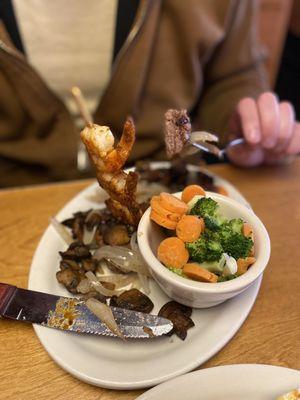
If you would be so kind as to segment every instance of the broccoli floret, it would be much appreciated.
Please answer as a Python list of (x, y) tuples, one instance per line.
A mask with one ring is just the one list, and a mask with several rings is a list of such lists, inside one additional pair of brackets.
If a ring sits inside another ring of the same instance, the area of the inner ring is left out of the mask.
[(226, 253), (236, 259), (248, 257), (254, 242), (248, 237), (246, 237), (241, 233), (243, 221), (238, 219), (235, 219), (227, 222), (221, 225), (218, 230), (211, 230), (206, 227), (205, 231), (197, 241), (192, 243), (187, 243), (186, 246), (192, 259), (200, 263), (207, 261), (208, 262), (219, 261), (221, 257), (222, 253)]
[(231, 228), (233, 232), (242, 234), (242, 230), (243, 226), (244, 223), (242, 219), (238, 218), (239, 219), (233, 219), (229, 221), (228, 222), (228, 223)]
[(201, 236), (197, 241), (191, 243), (187, 243), (186, 246), (189, 252), (191, 258), (195, 261), (201, 263), (205, 261), (209, 262), (218, 261), (221, 257), (223, 250), (221, 243), (217, 240), (215, 240), (213, 235), (205, 232)]
[(196, 261), (200, 263), (206, 261), (207, 248), (207, 244), (205, 239), (202, 236), (201, 238), (194, 242), (190, 243), (186, 243), (186, 247), (189, 253), (190, 257), (191, 258)]
[(209, 240), (208, 242), (207, 240), (207, 261), (217, 261), (220, 259), (223, 252), (223, 249), (221, 243), (217, 241), (213, 241)]
[(231, 237), (232, 235), (236, 233), (238, 234), (242, 234), (242, 230), (243, 222), (241, 219), (233, 219), (223, 223), (220, 227), (218, 233), (221, 241), (224, 241)]
[(201, 237), (203, 237), (207, 240), (214, 242), (219, 242), (219, 232), (214, 231), (209, 229), (206, 227), (204, 232)]
[(243, 222), (243, 220), (239, 218), (240, 219), (234, 219), (227, 221), (226, 222), (222, 224), (221, 231), (221, 233), (223, 237), (227, 236), (227, 237), (234, 233), (242, 234)]
[(197, 201), (191, 210), (189, 214), (201, 216), (205, 222), (205, 231), (197, 241), (186, 245), (192, 259), (200, 263), (206, 261), (208, 262), (219, 261), (221, 257), (222, 253), (226, 253), (236, 259), (240, 258), (244, 258), (248, 256), (253, 245), (253, 241), (242, 234), (243, 220), (241, 219), (233, 219), (228, 221), (219, 214), (218, 203), (211, 198), (203, 197)]
[(201, 197), (192, 208), (189, 214), (196, 215), (203, 217), (208, 216), (215, 216), (216, 213), (218, 209), (218, 203), (214, 200), (208, 197)]
[(215, 231), (219, 230), (222, 223), (222, 221), (218, 218), (216, 217), (206, 216), (204, 217), (205, 227), (210, 230)]
[(232, 274), (232, 275), (223, 276), (219, 276), (218, 278), (218, 282), (223, 282), (228, 281), (234, 279), (238, 277), (236, 274)]
[(244, 258), (249, 256), (253, 243), (252, 239), (243, 235), (238, 233), (232, 232), (230, 236), (226, 237), (220, 235), (220, 240), (225, 253), (226, 253), (233, 257), (237, 260), (239, 258)]
[(185, 277), (186, 275), (184, 274), (182, 269), (180, 268), (174, 268), (172, 267), (167, 269), (171, 270), (170, 271), (180, 276)]
[(247, 257), (249, 254), (253, 244), (252, 239), (244, 237), (242, 233), (243, 221), (242, 219), (233, 219), (222, 224), (218, 232), (219, 239), (225, 252), (236, 259), (241, 258)]
[(224, 267), (224, 265), (225, 259), (224, 262), (222, 256), (219, 261), (207, 262), (203, 262), (201, 263), (201, 267), (206, 269), (209, 271), (219, 275), (222, 274)]
[(200, 199), (199, 199), (196, 203), (192, 208), (190, 212), (190, 214), (200, 216), (204, 218), (205, 224), (205, 226), (209, 229), (214, 231), (218, 230), (221, 225), (224, 221), (224, 218), (223, 218), (219, 215), (218, 210), (219, 206), (217, 202), (210, 198), (204, 197)]

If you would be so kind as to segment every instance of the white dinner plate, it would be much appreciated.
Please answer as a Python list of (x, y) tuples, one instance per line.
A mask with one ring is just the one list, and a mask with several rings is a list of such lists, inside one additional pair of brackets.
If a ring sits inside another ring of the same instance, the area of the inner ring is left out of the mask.
[(160, 400), (164, 399), (181, 400), (214, 400), (218, 399), (223, 400), (275, 400), (281, 395), (300, 387), (300, 372), (298, 371), (286, 368), (266, 365), (252, 364), (244, 364), (240, 365), (236, 364), (217, 367), (201, 370), (178, 377), (170, 381), (164, 383), (148, 391), (136, 399), (139, 400)]
[[(51, 357), (64, 369), (79, 379), (101, 387), (119, 389), (131, 389), (149, 387), (190, 371), (206, 361), (216, 353), (232, 338), (248, 315), (255, 301), (261, 282), (261, 277), (247, 290), (240, 295), (218, 306), (208, 309), (194, 310), (192, 318), (196, 326), (189, 331), (185, 342), (174, 336), (154, 339), (130, 341), (124, 342), (114, 338), (72, 334), (34, 325), (34, 329), (42, 344)], [(28, 288), (34, 290), (65, 296), (70, 296), (66, 289), (57, 282), (55, 273), (59, 268), (59, 256), (58, 252), (65, 249), (64, 245), (51, 225), (46, 230), (38, 246), (33, 259), (30, 272)], [(99, 203), (95, 203), (95, 192), (100, 190), (95, 182), (72, 199), (57, 215), (58, 221), (69, 217), (76, 211), (99, 207)], [(152, 280), (150, 297), (155, 305), (153, 312), (157, 313), (161, 306), (169, 299)], [(244, 203), (248, 204), (241, 194), (231, 185), (220, 178), (216, 177), (216, 183), (224, 186), (228, 191), (230, 196)]]

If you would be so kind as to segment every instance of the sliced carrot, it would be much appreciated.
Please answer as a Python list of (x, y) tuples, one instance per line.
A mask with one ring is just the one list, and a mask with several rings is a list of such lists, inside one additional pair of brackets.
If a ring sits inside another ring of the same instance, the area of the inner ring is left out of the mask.
[(203, 220), (199, 219), (197, 216), (191, 215), (183, 215), (178, 223), (176, 227), (176, 236), (185, 242), (193, 242), (197, 240), (200, 236), (204, 226)]
[(186, 213), (188, 209), (188, 207), (184, 202), (172, 195), (164, 192), (159, 195), (160, 203), (160, 205), (165, 209), (173, 213), (177, 213), (182, 214)]
[(205, 196), (205, 191), (201, 186), (197, 185), (188, 185), (183, 191), (181, 196), (181, 200), (186, 203), (187, 203), (191, 200), (192, 200), (195, 195), (201, 195)]
[(170, 219), (171, 221), (178, 222), (180, 219), (182, 215), (182, 214), (177, 213), (173, 213), (169, 211), (163, 207), (162, 206), (160, 201), (159, 196), (153, 196), (150, 202), (151, 207), (155, 212), (163, 217)]
[(223, 186), (218, 186), (217, 189), (219, 194), (226, 196), (229, 196), (229, 192), (228, 194), (227, 188), (226, 190)]
[(177, 223), (178, 223), (182, 216), (182, 214), (175, 213), (171, 213), (168, 218), (172, 221), (176, 222)]
[(171, 230), (175, 230), (176, 228), (177, 222), (173, 221), (166, 217), (162, 216), (152, 209), (150, 213), (150, 219), (155, 222), (159, 225), (163, 227)]
[(188, 252), (183, 241), (176, 237), (171, 237), (166, 239), (161, 242), (158, 248), (158, 258), (166, 267), (175, 268), (181, 268), (187, 263), (189, 256)]
[(243, 226), (242, 231), (244, 236), (249, 237), (253, 240), (253, 230), (252, 226), (248, 223), (244, 223)]
[[(254, 235), (252, 226), (248, 223), (244, 223), (243, 226), (242, 231), (244, 236), (247, 237), (251, 238), (254, 243)], [(254, 256), (254, 246), (252, 246), (249, 256)]]
[(241, 275), (245, 273), (251, 265), (255, 263), (256, 259), (253, 257), (247, 257), (245, 258), (239, 258), (237, 261), (237, 268), (238, 266), (237, 273), (239, 275)]
[(183, 268), (183, 272), (190, 278), (198, 281), (212, 283), (216, 283), (218, 279), (218, 276), (204, 268), (202, 268), (199, 264), (193, 263), (186, 263)]
[(159, 196), (152, 196), (151, 201), (150, 199), (150, 204), (153, 209), (153, 207), (154, 203), (159, 200)]

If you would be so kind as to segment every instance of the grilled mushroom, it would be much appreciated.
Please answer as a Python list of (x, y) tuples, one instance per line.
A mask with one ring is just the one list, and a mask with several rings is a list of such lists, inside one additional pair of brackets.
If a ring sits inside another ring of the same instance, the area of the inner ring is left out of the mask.
[(67, 259), (62, 259), (60, 263), (60, 269), (63, 270), (71, 268), (71, 269), (76, 271), (80, 269), (81, 267), (81, 265), (77, 262), (75, 260)]
[(192, 308), (188, 307), (174, 301), (172, 301), (165, 304), (161, 309), (158, 314), (160, 316), (169, 319), (173, 324), (173, 329), (169, 334), (175, 333), (180, 339), (185, 340), (187, 334), (187, 330), (194, 326), (194, 323), (190, 317), (192, 313)]
[(110, 305), (113, 306), (122, 308), (146, 313), (150, 313), (153, 309), (154, 305), (150, 299), (143, 293), (136, 289), (132, 289), (122, 293), (119, 297), (113, 296), (111, 299)]
[(65, 269), (57, 272), (56, 275), (58, 282), (62, 283), (71, 293), (77, 293), (77, 289), (76, 289), (79, 283), (79, 277), (77, 273), (69, 268)]
[(99, 264), (99, 261), (97, 259), (93, 258), (88, 258), (90, 259), (86, 259), (82, 260), (82, 266), (85, 271), (90, 271), (94, 272), (97, 268)]
[(125, 225), (122, 225), (118, 224), (120, 225), (115, 225), (110, 227), (105, 231), (104, 236), (104, 242), (109, 245), (116, 246), (121, 246), (129, 243), (130, 239), (127, 229)]
[(84, 259), (91, 258), (91, 254), (88, 247), (81, 242), (79, 241), (74, 241), (65, 252), (59, 252), (63, 260), (68, 259), (74, 260), (78, 261)]

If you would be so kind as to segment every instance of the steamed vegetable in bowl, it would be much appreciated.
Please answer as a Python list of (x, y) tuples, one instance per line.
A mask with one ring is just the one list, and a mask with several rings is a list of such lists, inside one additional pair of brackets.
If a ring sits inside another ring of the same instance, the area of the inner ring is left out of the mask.
[(172, 272), (185, 278), (210, 283), (224, 282), (238, 277), (246, 272), (256, 260), (254, 256), (254, 237), (251, 225), (240, 218), (229, 219), (221, 213), (218, 202), (207, 196), (203, 188), (197, 185), (189, 185), (183, 191), (180, 199), (168, 193), (162, 193), (158, 196), (154, 196), (151, 201), (151, 209), (150, 218), (167, 231), (168, 237), (161, 242), (157, 251), (157, 256), (160, 262)]

